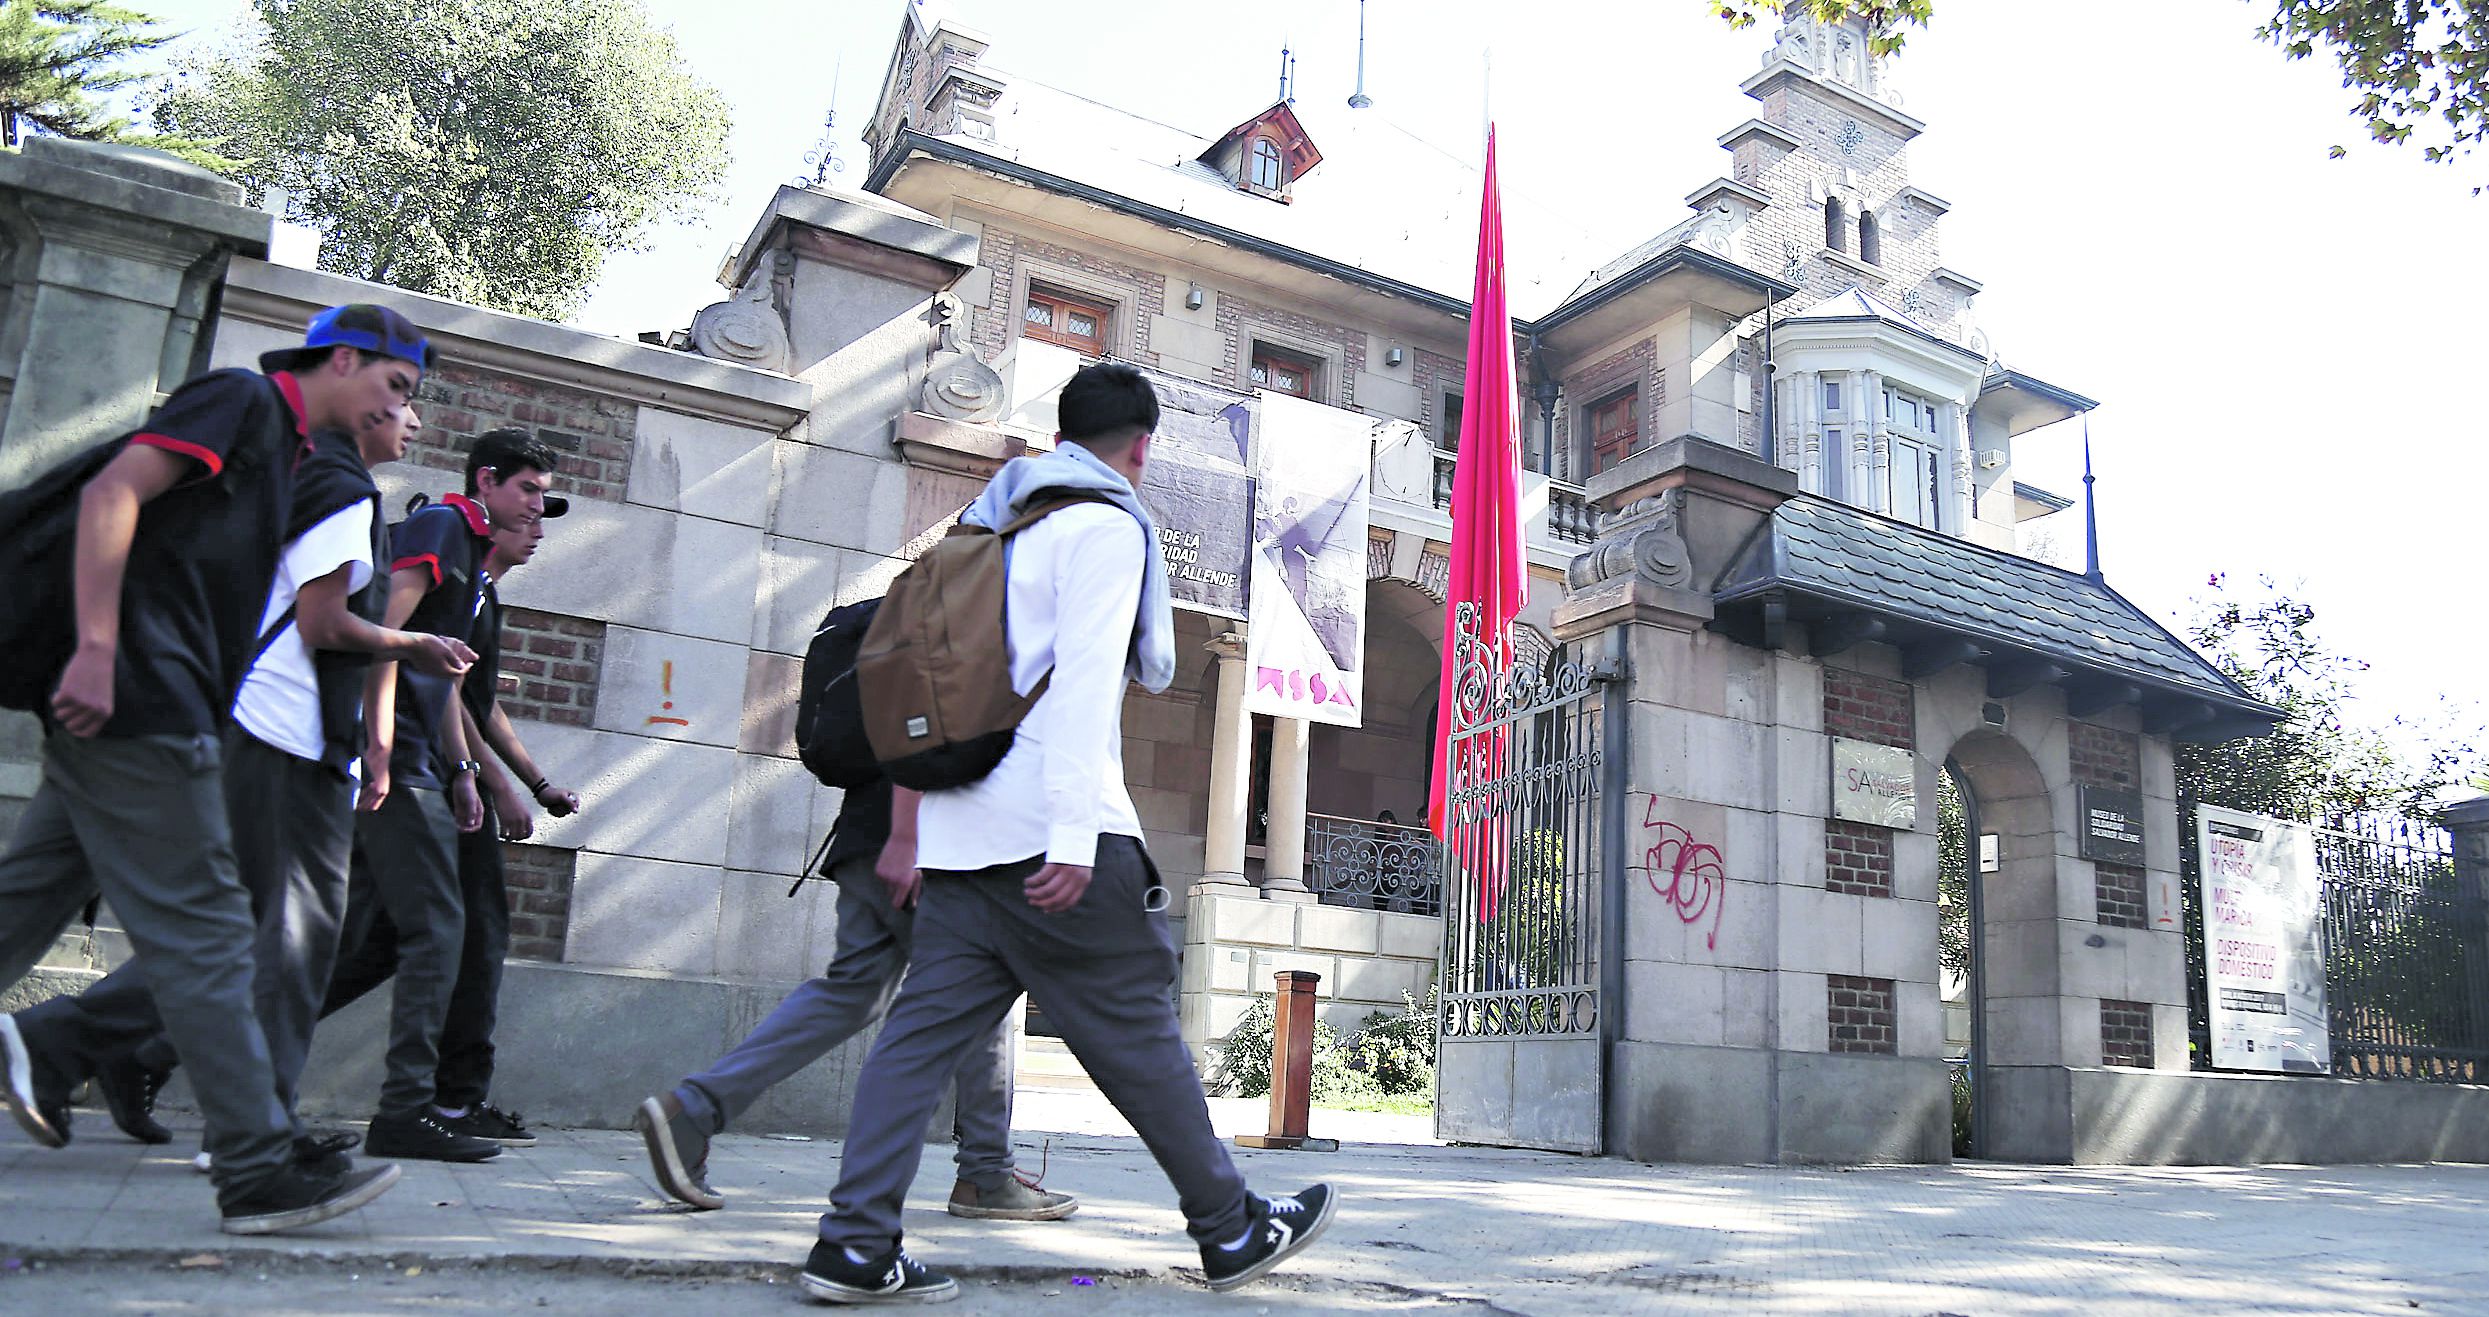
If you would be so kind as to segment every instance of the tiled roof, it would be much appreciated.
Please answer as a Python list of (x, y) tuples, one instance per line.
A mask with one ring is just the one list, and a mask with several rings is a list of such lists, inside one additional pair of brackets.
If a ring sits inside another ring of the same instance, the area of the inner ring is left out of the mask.
[(2274, 713), (2106, 584), (2032, 560), (1802, 494), (1783, 503), (1723, 578), (1714, 599), (1724, 605), (1779, 591), (1935, 630), (2168, 691), (2202, 697), (2232, 714), (2259, 716)]

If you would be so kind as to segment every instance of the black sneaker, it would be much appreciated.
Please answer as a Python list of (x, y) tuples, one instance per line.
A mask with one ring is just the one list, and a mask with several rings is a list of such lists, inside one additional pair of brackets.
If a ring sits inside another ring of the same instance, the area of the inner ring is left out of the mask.
[(464, 1163), (475, 1163), (494, 1159), (503, 1151), (499, 1144), (453, 1132), (439, 1117), (427, 1111), (375, 1115), (369, 1123), (365, 1143), (368, 1154), (377, 1157)]
[(68, 1106), (65, 1097), (51, 1098), (38, 1091), (35, 1074), (38, 1063), (19, 1032), (12, 1015), (0, 1014), (0, 1101), (34, 1142), (48, 1148), (62, 1147), (69, 1141)]
[(395, 1165), (381, 1165), (339, 1173), (321, 1173), (294, 1163), (264, 1178), (248, 1190), (221, 1204), (223, 1232), (231, 1234), (264, 1234), (296, 1229), (325, 1221), (368, 1204), (396, 1183), (401, 1173)]
[(296, 1137), (293, 1147), (297, 1165), (315, 1173), (343, 1173), (351, 1170), (352, 1160), (345, 1155), (362, 1142), (361, 1136), (347, 1131), (323, 1131)]
[(808, 1296), (834, 1303), (860, 1304), (945, 1302), (958, 1298), (961, 1290), (954, 1278), (930, 1271), (915, 1261), (896, 1243), (884, 1254), (865, 1263), (849, 1262), (846, 1249), (825, 1241), (817, 1241), (799, 1278), (799, 1285)]
[(172, 1132), (152, 1117), (158, 1095), (172, 1071), (151, 1069), (132, 1057), (124, 1057), (101, 1065), (92, 1077), (115, 1126), (141, 1144), (158, 1145), (171, 1142)]
[(440, 1121), (453, 1132), (507, 1146), (532, 1146), (537, 1140), (536, 1135), (525, 1127), (518, 1114), (504, 1111), (487, 1103), (477, 1103), (457, 1117), (441, 1116)]
[(1286, 1197), (1251, 1199), (1252, 1223), (1246, 1242), (1232, 1251), (1212, 1242), (1201, 1245), (1204, 1272), (1210, 1289), (1218, 1292), (1237, 1288), (1263, 1275), (1284, 1260), (1312, 1243), (1327, 1227), (1338, 1199), (1329, 1184), (1318, 1184)]
[(709, 1141), (671, 1093), (646, 1098), (635, 1112), (632, 1125), (641, 1135), (649, 1155), (652, 1171), (662, 1189), (671, 1196), (699, 1210), (722, 1209), (725, 1200), (706, 1180), (705, 1163)]

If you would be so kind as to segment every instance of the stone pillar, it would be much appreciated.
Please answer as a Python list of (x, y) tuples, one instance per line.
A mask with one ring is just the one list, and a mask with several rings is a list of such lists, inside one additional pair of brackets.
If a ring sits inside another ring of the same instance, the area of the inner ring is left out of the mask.
[(1800, 459), (1797, 467), (1801, 489), (1816, 494), (1825, 493), (1822, 446), (1823, 420), (1821, 378), (1819, 372), (1799, 372), (1794, 378), (1796, 398), (1793, 413), (1799, 433)]
[(1882, 399), (1883, 378), (1879, 372), (1864, 372), (1860, 404), (1865, 418), (1860, 427), (1861, 437), (1868, 446), (1869, 471), (1866, 498), (1851, 500), (1880, 514), (1891, 511), (1891, 468), (1892, 458), (1888, 431), (1889, 421)]
[(1243, 887), (1247, 827), (1250, 802), (1252, 740), (1250, 719), (1244, 710), (1246, 679), (1241, 631), (1228, 631), (1212, 639), (1204, 648), (1217, 657), (1216, 700), (1209, 797), (1205, 825), (1205, 885)]
[(1270, 775), (1269, 820), (1266, 835), (1265, 879), (1262, 888), (1264, 899), (1308, 903), (1316, 899), (1305, 883), (1305, 855), (1310, 723), (1302, 719), (1274, 718)]
[(1843, 456), (1845, 478), (1841, 496), (1845, 501), (1861, 507), (1871, 507), (1872, 487), (1870, 464), (1872, 414), (1864, 400), (1871, 386), (1871, 373), (1861, 370), (1848, 371), (1848, 388), (1851, 396), (1847, 410), (1850, 422), (1846, 452)]
[(164, 394), (206, 365), (206, 342), (200, 331), (232, 255), (265, 256), (273, 224), (271, 215), (242, 204), (242, 189), (202, 169), (156, 151), (37, 136), (20, 153), (0, 155), (0, 229), (13, 249), (0, 295), (0, 489), (17, 486), (75, 451), (137, 426)]

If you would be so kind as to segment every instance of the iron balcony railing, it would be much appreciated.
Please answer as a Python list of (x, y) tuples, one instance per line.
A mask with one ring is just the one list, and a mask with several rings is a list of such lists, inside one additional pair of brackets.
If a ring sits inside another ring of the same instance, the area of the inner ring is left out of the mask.
[(1422, 915), (1438, 915), (1441, 909), (1439, 844), (1428, 829), (1311, 813), (1307, 814), (1306, 882), (1323, 904)]

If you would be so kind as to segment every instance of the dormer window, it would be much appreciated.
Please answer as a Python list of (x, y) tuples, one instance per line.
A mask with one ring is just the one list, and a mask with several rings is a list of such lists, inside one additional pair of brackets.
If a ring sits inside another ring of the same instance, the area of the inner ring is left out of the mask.
[(1286, 184), (1284, 161), (1277, 143), (1267, 137), (1257, 137), (1252, 143), (1250, 155), (1250, 185), (1257, 190), (1278, 191)]

